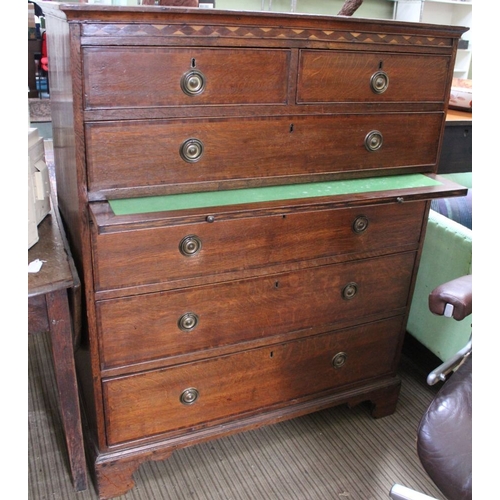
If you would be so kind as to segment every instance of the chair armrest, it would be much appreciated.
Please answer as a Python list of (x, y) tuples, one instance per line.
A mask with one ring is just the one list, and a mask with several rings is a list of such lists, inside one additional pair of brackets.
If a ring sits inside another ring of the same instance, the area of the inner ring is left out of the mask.
[(460, 321), (472, 313), (472, 275), (466, 275), (443, 284), (434, 289), (429, 296), (429, 308), (431, 312), (437, 315), (443, 315), (448, 317), (452, 317), (456, 320)]
[(454, 356), (440, 365), (429, 374), (427, 378), (427, 384), (431, 386), (435, 384), (440, 381), (444, 382), (449, 374), (454, 371), (463, 363), (465, 358), (472, 352), (472, 340), (470, 340), (463, 349), (462, 349)]

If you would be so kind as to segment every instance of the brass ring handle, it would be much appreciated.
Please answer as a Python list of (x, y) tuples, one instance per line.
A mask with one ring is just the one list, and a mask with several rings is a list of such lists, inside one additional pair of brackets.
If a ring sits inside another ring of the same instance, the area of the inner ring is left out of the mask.
[(180, 402), (185, 405), (191, 405), (196, 402), (199, 396), (199, 391), (195, 388), (188, 388), (183, 391), (180, 396)]
[(198, 70), (191, 70), (184, 74), (181, 79), (180, 85), (182, 90), (186, 95), (191, 96), (195, 96), (201, 94), (205, 89), (205, 85), (206, 81), (204, 76), (202, 72)]
[(179, 153), (183, 160), (189, 163), (194, 163), (200, 160), (203, 154), (204, 148), (203, 143), (198, 139), (194, 138), (190, 138), (183, 142), (180, 148)]
[(346, 363), (347, 359), (347, 353), (343, 352), (339, 352), (334, 356), (332, 360), (332, 364), (335, 369), (338, 369), (342, 367)]
[(178, 326), (180, 330), (185, 331), (189, 331), (187, 332), (194, 330), (198, 324), (199, 320), (198, 316), (194, 313), (188, 312), (190, 313), (186, 313), (179, 318), (178, 322)]
[(344, 286), (343, 290), (342, 291), (342, 298), (346, 300), (350, 300), (354, 298), (356, 295), (358, 291), (358, 286), (355, 282), (351, 282)]
[(364, 232), (368, 229), (369, 222), (368, 218), (365, 216), (358, 216), (354, 221), (352, 225), (352, 228), (355, 233), (359, 234)]
[(366, 135), (364, 143), (367, 150), (371, 152), (379, 150), (382, 146), (383, 142), (383, 137), (381, 132), (377, 130), (373, 130)]
[(383, 71), (377, 71), (371, 76), (370, 83), (371, 88), (374, 93), (378, 94), (382, 94), (387, 90), (389, 83), (389, 78), (387, 74)]
[(196, 255), (200, 251), (202, 247), (202, 243), (199, 237), (195, 235), (191, 235), (184, 237), (181, 241), (179, 245), (179, 250), (182, 255), (189, 257)]

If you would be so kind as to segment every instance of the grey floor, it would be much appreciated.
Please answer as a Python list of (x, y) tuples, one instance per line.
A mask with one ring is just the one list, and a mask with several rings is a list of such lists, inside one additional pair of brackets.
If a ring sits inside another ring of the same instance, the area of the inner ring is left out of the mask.
[[(439, 499), (443, 498), (430, 481), (419, 463), (415, 447), (415, 436), (420, 417), (436, 391), (425, 384), (425, 374), (418, 371), (406, 360), (401, 367), (402, 391), (396, 414), (374, 421), (365, 405), (349, 409), (343, 406), (322, 411), (296, 419), (177, 451), (167, 461), (143, 463), (135, 475), (136, 487), (120, 498), (124, 500), (182, 500), (186, 499), (211, 500), (367, 500), (386, 499), (393, 483), (398, 482)], [(47, 334), (29, 335), (29, 498), (40, 500), (92, 500), (98, 498), (93, 487), (77, 494), (73, 491), (60, 424)]]

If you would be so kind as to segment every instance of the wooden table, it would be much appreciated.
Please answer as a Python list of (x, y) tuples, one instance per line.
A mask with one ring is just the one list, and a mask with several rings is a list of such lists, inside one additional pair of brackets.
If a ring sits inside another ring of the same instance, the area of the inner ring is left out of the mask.
[[(74, 345), (77, 341), (79, 318), (78, 297), (80, 293), (80, 282), (58, 217), (52, 207), (52, 212), (38, 225), (39, 241), (28, 252), (28, 263), (38, 259), (44, 262), (38, 273), (28, 273), (28, 298), (45, 296), (50, 335), (52, 356), (61, 414), (73, 483), (76, 491), (81, 491), (87, 489), (87, 476), (82, 431), (82, 424), (74, 357)], [(73, 303), (77, 307), (70, 307)], [(70, 300), (69, 294), (74, 300)]]

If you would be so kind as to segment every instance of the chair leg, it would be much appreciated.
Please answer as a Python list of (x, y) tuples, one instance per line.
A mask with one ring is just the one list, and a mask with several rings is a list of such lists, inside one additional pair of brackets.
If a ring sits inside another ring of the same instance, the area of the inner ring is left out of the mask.
[(394, 500), (437, 500), (433, 497), (431, 497), (398, 484), (394, 484), (389, 494), (389, 497)]

